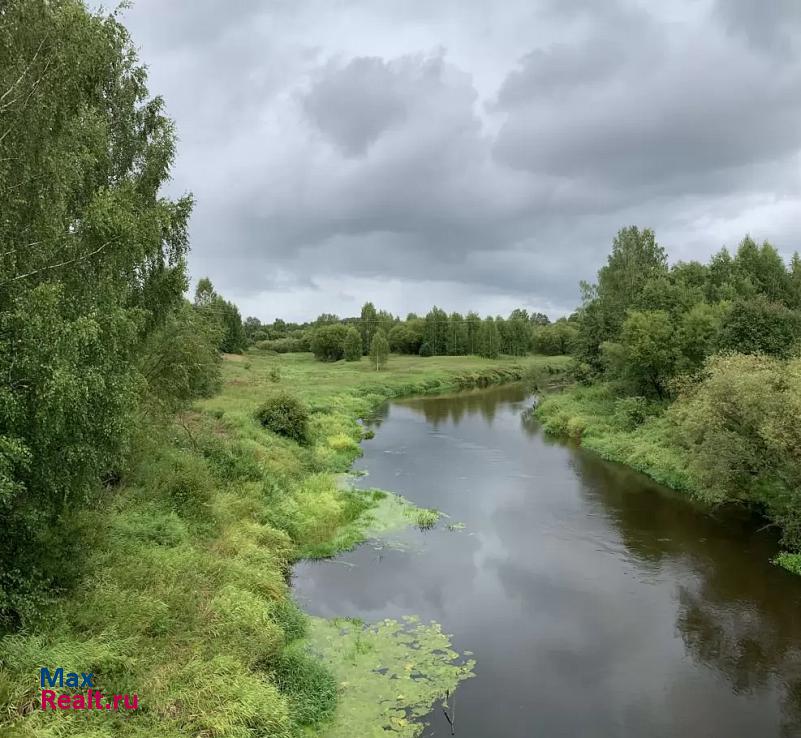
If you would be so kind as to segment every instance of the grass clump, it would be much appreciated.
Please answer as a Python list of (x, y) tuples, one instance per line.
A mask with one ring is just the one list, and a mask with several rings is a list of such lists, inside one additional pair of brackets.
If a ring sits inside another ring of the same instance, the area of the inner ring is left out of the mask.
[(301, 726), (310, 726), (318, 724), (327, 719), (333, 714), (337, 699), (337, 683), (331, 672), (322, 663), (320, 659), (309, 654), (304, 644), (294, 644), (283, 652), (270, 669), (270, 675), (282, 693), (287, 696), (294, 720)]
[(427, 508), (416, 509), (414, 516), (416, 524), (421, 530), (428, 530), (434, 527), (439, 520), (440, 514), (438, 510)]

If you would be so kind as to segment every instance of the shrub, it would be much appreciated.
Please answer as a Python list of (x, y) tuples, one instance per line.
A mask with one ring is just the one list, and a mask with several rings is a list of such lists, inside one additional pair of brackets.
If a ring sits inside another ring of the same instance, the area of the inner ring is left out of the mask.
[(632, 430), (642, 424), (650, 414), (651, 404), (645, 397), (639, 396), (623, 397), (615, 402), (614, 421), (617, 426), (624, 430)]
[(338, 361), (344, 357), (345, 350), (344, 346), (348, 331), (347, 327), (341, 324), (328, 324), (320, 327), (315, 330), (311, 340), (311, 350), (317, 359), (323, 361)]
[(565, 427), (565, 433), (571, 438), (578, 440), (580, 440), (587, 428), (587, 424), (584, 418), (577, 416), (572, 416), (567, 421)]
[(310, 343), (308, 339), (304, 337), (286, 337), (282, 338), (261, 340), (255, 343), (255, 348), (261, 351), (280, 353), (291, 353), (306, 352), (310, 350)]
[(262, 426), (280, 435), (302, 443), (306, 442), (309, 412), (305, 404), (295, 397), (287, 393), (282, 393), (267, 400), (256, 412), (256, 417)]
[(686, 386), (667, 414), (678, 430), (678, 439), (689, 455), (689, 470), (699, 482), (705, 496), (713, 500), (743, 500), (764, 506), (769, 517), (783, 527), (785, 541), (788, 545), (801, 546), (801, 517), (796, 493), (801, 485), (801, 434), (797, 420), (801, 413), (801, 360), (786, 362), (768, 356), (736, 355), (714, 356), (707, 361), (701, 381)]

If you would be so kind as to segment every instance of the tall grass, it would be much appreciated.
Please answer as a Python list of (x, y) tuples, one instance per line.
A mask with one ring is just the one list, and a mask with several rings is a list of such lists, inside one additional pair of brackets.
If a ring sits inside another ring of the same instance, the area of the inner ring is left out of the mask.
[(688, 472), (686, 454), (680, 446), (671, 442), (673, 431), (665, 414), (666, 405), (641, 398), (618, 397), (607, 384), (596, 384), (589, 386), (577, 386), (563, 392), (546, 396), (536, 409), (535, 414), (545, 431), (551, 434), (569, 437), (608, 460), (623, 463), (674, 489), (693, 492), (697, 490), (697, 485)]

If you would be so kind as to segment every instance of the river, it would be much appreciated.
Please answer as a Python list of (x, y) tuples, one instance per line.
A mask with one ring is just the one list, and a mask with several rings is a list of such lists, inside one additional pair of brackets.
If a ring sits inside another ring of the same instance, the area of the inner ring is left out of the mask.
[[(674, 737), (801, 736), (801, 580), (769, 563), (777, 550), (776, 536), (747, 515), (706, 509), (630, 470), (548, 437), (522, 411), (533, 402), (521, 385), (510, 385), (472, 393), (392, 402), (372, 422), (376, 437), (364, 443), (364, 457), (355, 465), (369, 474), (358, 483), (400, 493), (418, 505), (435, 508), (449, 515), (433, 531), (408, 530), (403, 547), (363, 546), (332, 561), (299, 564), (294, 575), (295, 596), (306, 610), (325, 617), (346, 616), (372, 621), (412, 614), (441, 623), (457, 649), (474, 652), (476, 676), (460, 685), (456, 695), (456, 735), (463, 737), (593, 736)], [(450, 736), (450, 727), (441, 711), (431, 714), (425, 736)]]

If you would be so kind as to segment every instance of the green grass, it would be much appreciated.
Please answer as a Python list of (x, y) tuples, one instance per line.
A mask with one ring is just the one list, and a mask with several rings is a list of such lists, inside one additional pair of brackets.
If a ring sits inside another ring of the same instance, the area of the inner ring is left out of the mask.
[(797, 575), (801, 575), (801, 553), (782, 552), (774, 559), (774, 563)]
[[(328, 666), (310, 658), (306, 646), (307, 619), (293, 604), (287, 582), (288, 569), (297, 558), (328, 556), (402, 524), (434, 525), (437, 515), (379, 491), (356, 492), (343, 485), (342, 477), (359, 453), (364, 430), (358, 422), (388, 398), (480, 386), (561, 371), (568, 359), (557, 357), (526, 357), (493, 361), (472, 357), (391, 357), (385, 370), (375, 373), (366, 362), (322, 364), (305, 355), (253, 353), (224, 362), (224, 390), (168, 426), (143, 421), (122, 485), (106, 493), (103, 506), (81, 511), (69, 525), (82, 539), (84, 556), (62, 562), (76, 584), (67, 592), (56, 593), (24, 631), (0, 641), (0, 734), (28, 737), (85, 736), (200, 736), (234, 738), (305, 736), (314, 724), (336, 725), (335, 694)], [(95, 673), (97, 687), (107, 693), (138, 693), (141, 710), (133, 714), (115, 713), (55, 714), (38, 710), (38, 669), (43, 666)], [(294, 394), (310, 408), (305, 442), (301, 444), (263, 428), (253, 416), (256, 408), (282, 391)], [(352, 734), (372, 735), (377, 725), (362, 725)], [(416, 655), (406, 649), (410, 664)]]
[(664, 414), (665, 406), (655, 403), (641, 403), (633, 408), (632, 398), (617, 398), (608, 385), (596, 384), (589, 386), (578, 386), (561, 393), (549, 395), (540, 403), (535, 412), (545, 431), (554, 435), (566, 436), (608, 460), (622, 463), (653, 478), (660, 483), (678, 490), (694, 492), (697, 487), (687, 471), (687, 460), (684, 451), (671, 441), (672, 430)]
[(433, 528), (439, 520), (440, 514), (438, 510), (425, 508), (417, 510), (415, 517), (415, 521), (418, 527), (422, 530), (427, 530)]
[[(642, 398), (618, 398), (608, 385), (600, 383), (588, 386), (577, 386), (558, 394), (548, 395), (536, 409), (535, 414), (546, 432), (571, 439), (608, 460), (624, 464), (651, 477), (656, 481), (673, 489), (686, 492), (699, 499), (709, 502), (712, 497), (692, 475), (687, 451), (673, 440), (676, 433), (665, 412), (667, 406), (656, 403), (641, 403)], [(782, 552), (773, 562), (796, 574), (801, 574), (801, 553)]]

